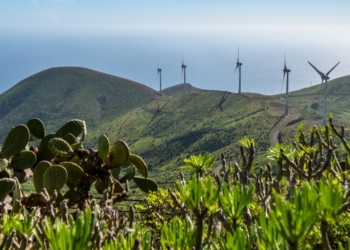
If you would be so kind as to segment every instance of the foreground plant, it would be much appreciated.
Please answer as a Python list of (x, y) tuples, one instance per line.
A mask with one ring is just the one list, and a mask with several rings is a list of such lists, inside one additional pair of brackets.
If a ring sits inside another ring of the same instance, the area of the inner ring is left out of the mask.
[[(9, 194), (13, 194), (12, 205), (3, 209), (17, 212), (24, 207), (46, 207), (49, 202), (56, 208), (65, 199), (69, 201), (65, 204), (69, 207), (78, 206), (81, 210), (88, 206), (91, 188), (93, 184), (98, 193), (102, 194), (107, 192), (108, 199), (112, 204), (125, 199), (128, 195), (127, 190), (121, 185), (133, 180), (138, 187), (144, 192), (155, 191), (158, 187), (154, 181), (148, 178), (148, 167), (141, 157), (131, 153), (126, 142), (119, 140), (110, 145), (108, 137), (104, 134), (99, 137), (98, 150), (90, 148), (85, 150), (83, 145), (87, 132), (85, 121), (74, 119), (69, 121), (65, 124), (54, 134), (46, 134), (44, 124), (38, 119), (30, 119), (26, 125), (20, 125), (13, 127), (3, 143), (0, 154), (0, 202), (4, 202)], [(22, 197), (20, 183), (27, 181), (32, 174), (36, 192)], [(29, 143), (39, 140), (38, 146), (28, 146)], [(65, 185), (70, 189), (64, 193), (61, 190)], [(122, 168), (127, 169), (122, 177), (120, 173)], [(142, 176), (137, 176), (137, 172)]]

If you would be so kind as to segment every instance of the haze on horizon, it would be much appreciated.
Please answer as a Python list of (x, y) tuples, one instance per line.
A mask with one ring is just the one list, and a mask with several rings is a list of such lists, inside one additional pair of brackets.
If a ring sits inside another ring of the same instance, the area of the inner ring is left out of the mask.
[[(156, 70), (158, 62), (163, 69), (163, 78), (165, 87), (181, 82), (181, 61), (183, 56), (187, 66), (188, 82), (200, 88), (237, 91), (238, 75), (233, 73), (237, 57), (237, 47), (240, 46), (242, 65), (242, 91), (248, 91), (244, 87), (245, 81), (250, 83), (250, 91), (274, 93), (280, 92), (284, 51), (287, 51), (287, 61), (292, 70), (291, 82), (307, 77), (307, 82), (319, 83), (320, 79), (306, 63), (308, 59), (325, 71), (338, 61), (343, 61), (332, 74), (331, 78), (342, 76), (350, 69), (350, 63), (341, 59), (349, 58), (350, 35), (346, 32), (350, 29), (350, 2), (342, 0), (328, 1), (279, 1), (275, 0), (265, 1), (254, 0), (250, 1), (198, 1), (141, 1), (43, 0), (15, 0), (1, 2), (0, 31), (0, 93), (32, 74), (51, 67), (64, 66), (81, 66), (140, 82), (158, 90)], [(274, 84), (271, 88), (254, 88), (255, 79)], [(294, 90), (301, 86), (292, 85), (290, 89)]]

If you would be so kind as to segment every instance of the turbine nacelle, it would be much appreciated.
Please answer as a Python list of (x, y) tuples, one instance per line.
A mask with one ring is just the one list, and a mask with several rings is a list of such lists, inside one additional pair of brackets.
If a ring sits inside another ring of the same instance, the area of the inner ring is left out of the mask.
[(308, 61), (309, 64), (314, 68), (317, 73), (321, 76), (322, 82), (323, 84), (323, 81), (326, 81), (330, 79), (329, 75), (340, 62), (339, 62), (325, 74), (317, 69), (315, 66)]

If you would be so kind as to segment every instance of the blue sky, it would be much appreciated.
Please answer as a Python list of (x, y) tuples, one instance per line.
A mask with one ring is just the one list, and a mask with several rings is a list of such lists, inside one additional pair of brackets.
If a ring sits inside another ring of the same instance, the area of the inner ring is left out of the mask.
[(198, 87), (235, 91), (237, 87), (237, 76), (233, 72), (237, 56), (237, 47), (240, 46), (243, 63), (242, 83), (246, 82), (252, 86), (260, 81), (273, 87), (250, 88), (251, 91), (277, 92), (281, 83), (279, 66), (283, 60), (284, 51), (287, 51), (294, 76), (299, 75), (299, 80), (291, 89), (296, 89), (310, 82), (317, 83), (318, 79), (305, 60), (313, 60), (317, 66), (328, 68), (341, 59), (342, 62), (334, 73), (334, 77), (346, 74), (350, 63), (345, 61), (349, 57), (350, 39), (350, 0), (310, 0), (306, 1), (266, 0), (231, 1), (227, 0), (180, 0), (174, 1), (134, 0), (12, 0), (0, 2), (0, 93), (30, 75), (47, 68), (67, 65), (87, 67), (140, 82), (157, 89), (157, 75), (155, 70), (159, 61), (163, 71), (164, 86), (168, 86), (181, 82), (181, 62), (183, 55), (188, 66), (187, 80)]
[(310, 0), (306, 1), (296, 0), (292, 1), (272, 0), (261, 1), (256, 0), (242, 1), (214, 0), (170, 1), (141, 0), (121, 1), (103, 0), (99, 1), (95, 0), (14, 0), (10, 1), (1, 1), (0, 5), (2, 13), (0, 17), (0, 27), (22, 30), (53, 31), (67, 32), (71, 31), (92, 32), (115, 31), (120, 29), (151, 30), (161, 29), (165, 31), (171, 29), (220, 29), (267, 28), (276, 28), (287, 27), (292, 29), (299, 28), (322, 27), (326, 25), (349, 26), (350, 22), (349, 12), (350, 2), (345, 0), (321, 1)]

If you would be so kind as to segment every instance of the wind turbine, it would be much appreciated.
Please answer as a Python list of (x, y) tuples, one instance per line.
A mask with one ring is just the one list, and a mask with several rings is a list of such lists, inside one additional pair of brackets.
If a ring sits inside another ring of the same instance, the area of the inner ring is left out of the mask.
[(239, 60), (239, 47), (238, 49), (238, 56), (236, 66), (234, 73), (235, 73), (238, 67), (239, 71), (239, 85), (238, 94), (241, 94), (241, 68), (242, 64)]
[(187, 67), (184, 63), (184, 59), (182, 59), (182, 63), (181, 67), (182, 69), (182, 73), (184, 77), (184, 92), (186, 92), (186, 67)]
[(162, 70), (163, 69), (159, 68), (159, 65), (157, 69), (157, 70), (159, 78), (160, 89), (159, 94), (160, 92), (160, 96), (161, 98), (162, 84), (162, 77), (161, 76)]
[(317, 68), (308, 61), (308, 62), (317, 72), (321, 77), (322, 81), (322, 86), (324, 81), (325, 81), (324, 90), (324, 99), (323, 116), (323, 124), (327, 123), (326, 122), (327, 108), (327, 98), (328, 92), (327, 87), (327, 83), (330, 78), (328, 75), (329, 75), (340, 62), (340, 61), (332, 68), (325, 74), (317, 69)]
[(286, 53), (284, 56), (284, 66), (283, 73), (284, 71), (283, 76), (283, 83), (284, 81), (285, 76), (287, 73), (286, 86), (286, 98), (285, 111), (285, 115), (288, 115), (288, 104), (289, 98), (288, 100), (289, 96), (288, 97), (289, 89), (289, 74), (291, 71), (291, 70), (287, 68), (286, 63)]

